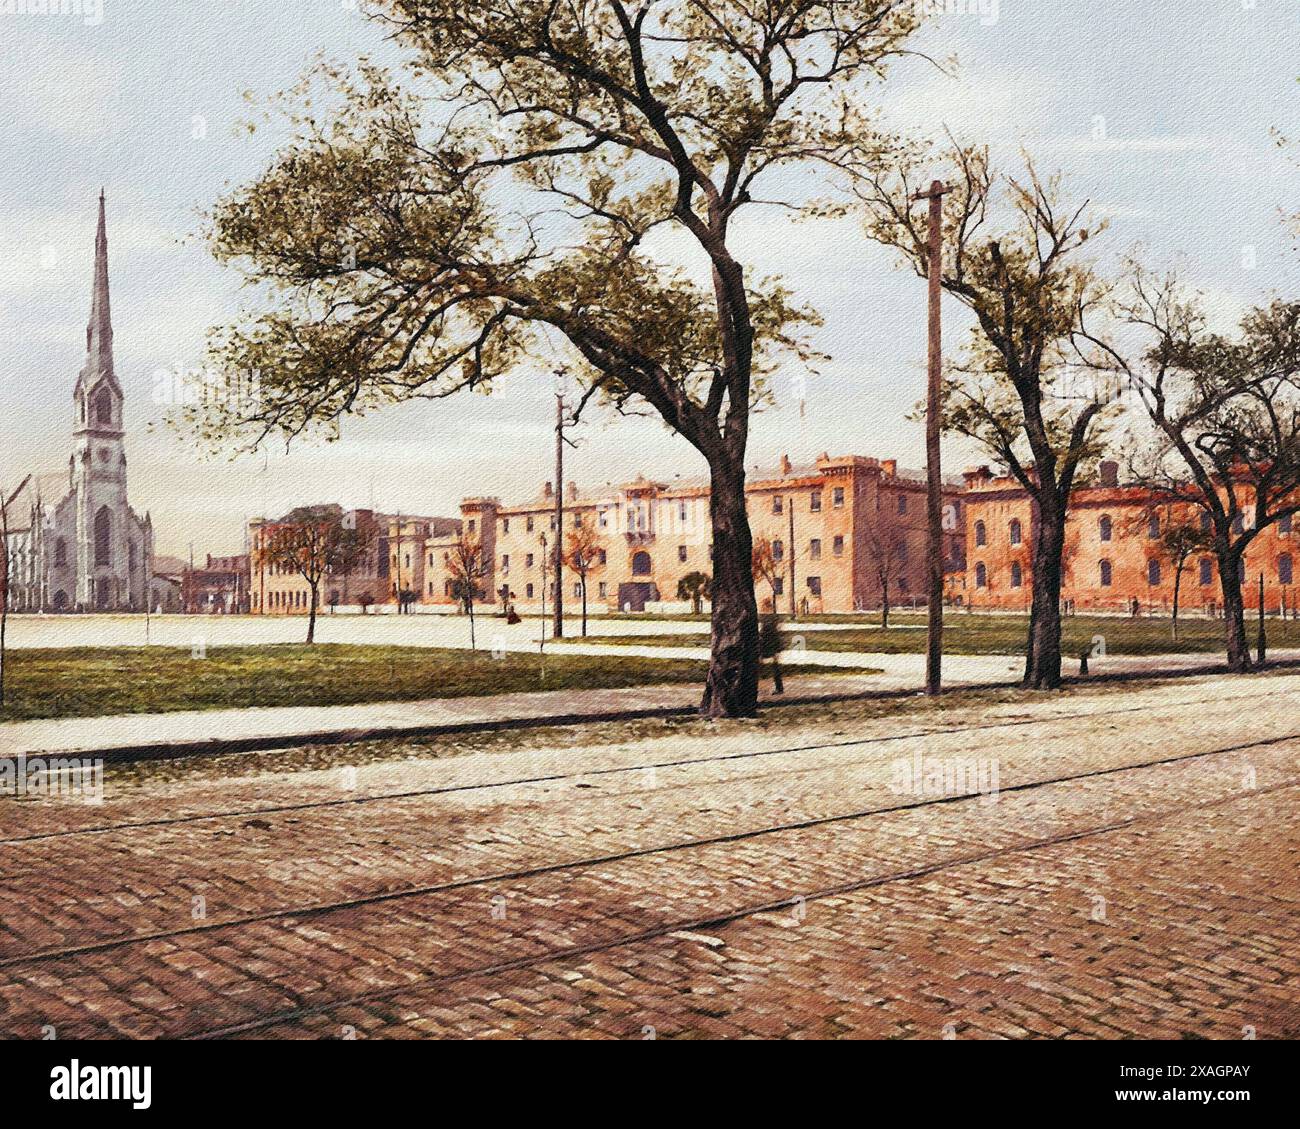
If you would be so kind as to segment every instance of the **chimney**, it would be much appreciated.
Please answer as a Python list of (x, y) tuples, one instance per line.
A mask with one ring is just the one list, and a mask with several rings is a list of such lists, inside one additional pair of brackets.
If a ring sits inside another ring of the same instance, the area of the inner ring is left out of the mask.
[(792, 467), (788, 454), (782, 454), (780, 461), (781, 476), (787, 476), (791, 473)]
[(578, 488), (576, 482), (572, 481), (567, 482), (566, 490), (566, 494), (569, 501), (575, 501), (578, 496)]
[(553, 497), (554, 491), (552, 482), (548, 480), (544, 483), (543, 490), (543, 498), (550, 499)]
[(1101, 462), (1099, 470), (1101, 487), (1119, 487), (1119, 464), (1112, 460), (1106, 460)]
[(897, 471), (897, 461), (892, 459), (882, 460), (883, 476), (891, 478), (896, 477)]

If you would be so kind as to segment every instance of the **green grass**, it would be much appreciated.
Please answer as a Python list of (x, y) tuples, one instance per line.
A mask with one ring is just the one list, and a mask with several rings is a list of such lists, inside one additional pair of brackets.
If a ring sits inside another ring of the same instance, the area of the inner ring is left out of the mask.
[[(1225, 649), (1223, 621), (1198, 618), (1180, 619), (1178, 642), (1173, 641), (1169, 619), (1140, 617), (1077, 616), (1063, 620), (1063, 650), (1067, 656), (1078, 656), (1098, 635), (1104, 638), (1107, 653), (1130, 655), (1173, 653), (1213, 653)], [(789, 646), (794, 638), (802, 638), (805, 649), (819, 651), (924, 654), (927, 633), (913, 628), (924, 624), (924, 616), (899, 614), (890, 621), (909, 630), (882, 629), (878, 626), (851, 626), (840, 630), (799, 632), (799, 622), (783, 621), (783, 633)], [(949, 655), (1024, 654), (1028, 619), (1023, 616), (973, 615), (951, 610), (945, 616), (944, 649)], [(592, 636), (586, 642), (663, 647), (709, 645), (708, 633), (690, 633), (672, 636)], [(1300, 622), (1270, 618), (1266, 623), (1269, 647), (1300, 647)], [(1257, 620), (1247, 615), (1248, 636), (1253, 646)]]
[[(5, 701), (0, 720), (11, 720), (266, 706), (334, 705), (549, 690), (610, 688), (665, 683), (702, 683), (706, 668), (704, 661), (567, 655), (509, 652), (496, 659), (488, 651), (334, 644), (209, 647), (206, 658), (196, 659), (184, 647), (17, 649), (6, 654)], [(792, 666), (791, 674), (808, 670)]]

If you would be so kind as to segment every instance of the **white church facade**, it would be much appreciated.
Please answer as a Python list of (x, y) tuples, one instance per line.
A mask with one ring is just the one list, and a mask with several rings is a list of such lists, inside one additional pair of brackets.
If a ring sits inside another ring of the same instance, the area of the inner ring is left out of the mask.
[(9, 568), (9, 607), (11, 611), (53, 612), (76, 611), (144, 611), (150, 596), (154, 546), (150, 515), (139, 517), (127, 502), (127, 462), (124, 440), (124, 395), (114, 370), (109, 290), (105, 202), (100, 194), (90, 317), (86, 338), (87, 357), (72, 391), (73, 426), (66, 495), (58, 503), (48, 504), (31, 478), (5, 503)]

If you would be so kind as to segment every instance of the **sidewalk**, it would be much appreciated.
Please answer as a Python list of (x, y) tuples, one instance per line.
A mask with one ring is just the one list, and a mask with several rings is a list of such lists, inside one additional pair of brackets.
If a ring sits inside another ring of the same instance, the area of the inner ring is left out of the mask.
[[(699, 703), (699, 685), (649, 686), (581, 691), (546, 691), (487, 696), (326, 706), (268, 707), (22, 721), (0, 724), (0, 757), (94, 753), (115, 761), (272, 748), (301, 743), (339, 743), (366, 739), (607, 721), (690, 714)], [(857, 655), (854, 662), (881, 668), (880, 674), (828, 673), (787, 678), (784, 698), (771, 698), (768, 680), (763, 681), (763, 699), (770, 704), (795, 704), (857, 697), (898, 696), (920, 692), (924, 658), (917, 655)], [(1221, 655), (1108, 656), (1091, 660), (1091, 677), (1096, 680), (1223, 671)], [(945, 687), (990, 687), (1017, 683), (1024, 661), (1016, 656), (947, 656), (944, 668)], [(1300, 665), (1300, 650), (1276, 651), (1269, 666)], [(1066, 679), (1076, 674), (1076, 662), (1066, 661)]]

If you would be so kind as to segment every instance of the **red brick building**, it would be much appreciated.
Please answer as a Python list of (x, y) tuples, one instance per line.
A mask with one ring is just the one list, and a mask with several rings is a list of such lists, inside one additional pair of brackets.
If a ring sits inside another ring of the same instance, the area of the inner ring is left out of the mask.
[[(1119, 484), (1117, 463), (1103, 463), (1098, 481), (1074, 489), (1067, 520), (1063, 568), (1062, 600), (1067, 611), (1142, 614), (1170, 614), (1173, 605), (1176, 565), (1161, 535), (1173, 523), (1203, 529), (1205, 520), (1198, 506), (1165, 504), (1142, 487)], [(966, 472), (965, 515), (968, 564), (963, 575), (950, 577), (949, 591), (954, 600), (974, 608), (1027, 612), (1032, 599), (1032, 554), (1036, 517), (1033, 501), (1015, 478), (994, 476), (986, 466)], [(1297, 552), (1292, 520), (1284, 519), (1261, 532), (1245, 553), (1244, 590), (1247, 608), (1258, 609), (1257, 575), (1264, 574), (1266, 610), (1295, 607), (1294, 577)], [(1222, 600), (1215, 559), (1210, 551), (1195, 551), (1186, 561), (1181, 580), (1180, 609), (1218, 615)], [(1244, 487), (1238, 499), (1248, 521), (1252, 519)]]

